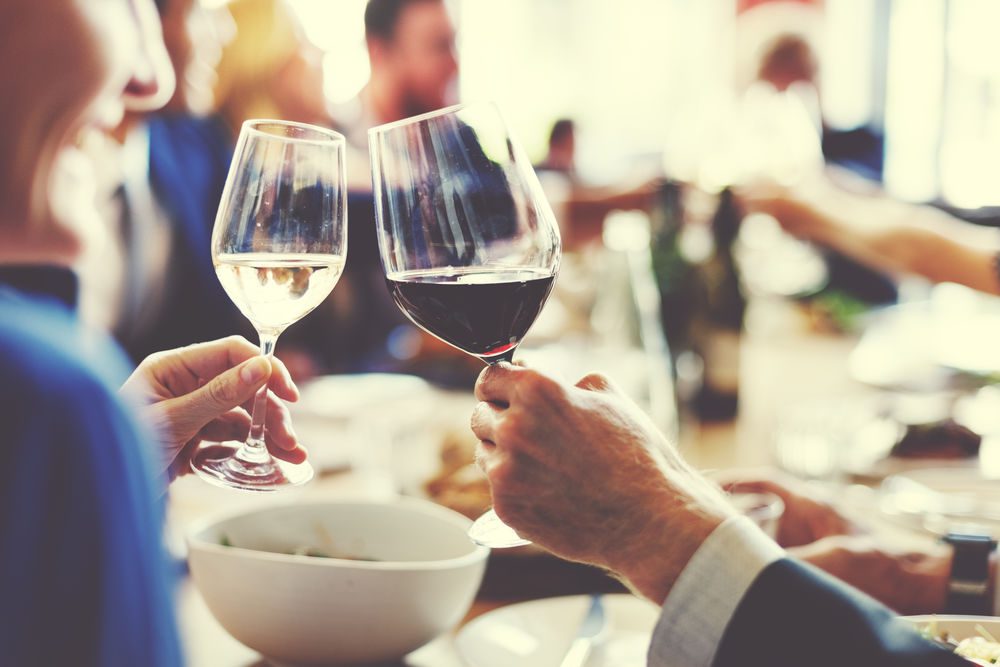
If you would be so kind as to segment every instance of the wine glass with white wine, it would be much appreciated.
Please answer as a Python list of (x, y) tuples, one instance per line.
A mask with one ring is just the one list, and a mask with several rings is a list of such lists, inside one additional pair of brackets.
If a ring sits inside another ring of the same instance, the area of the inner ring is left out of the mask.
[[(243, 125), (215, 223), (212, 241), (213, 260), (220, 282), (230, 298), (258, 331), (262, 356), (271, 357), (278, 337), (284, 330), (323, 303), (337, 283), (345, 264), (347, 248), (345, 160), (345, 138), (332, 130), (298, 123), (268, 120), (249, 120)], [(218, 486), (253, 491), (272, 491), (310, 481), (314, 473), (308, 461), (297, 464), (273, 458), (265, 445), (265, 424), (268, 390), (265, 385), (254, 398), (251, 430), (245, 442), (201, 448), (192, 459), (191, 468), (202, 478)]]

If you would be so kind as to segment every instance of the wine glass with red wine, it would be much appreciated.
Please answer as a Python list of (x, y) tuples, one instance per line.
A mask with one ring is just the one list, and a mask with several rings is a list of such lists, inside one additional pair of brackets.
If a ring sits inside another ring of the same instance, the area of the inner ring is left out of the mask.
[[(529, 161), (512, 137), (497, 107), (489, 102), (448, 108), (370, 129), (369, 134), (373, 185), (379, 242), (388, 287), (399, 308), (419, 327), (447, 343), (490, 364), (512, 360), (515, 350), (544, 306), (559, 268), (561, 245), (558, 226)], [(528, 544), (491, 511), (475, 522), (469, 534), (478, 544), (498, 548)]]

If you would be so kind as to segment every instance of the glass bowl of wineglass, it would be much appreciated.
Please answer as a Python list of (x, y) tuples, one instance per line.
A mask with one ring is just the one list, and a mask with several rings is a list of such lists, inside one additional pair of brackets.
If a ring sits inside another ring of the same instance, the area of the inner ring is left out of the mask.
[[(374, 197), (380, 250), (388, 288), (399, 309), (417, 326), (445, 342), (489, 364), (508, 362), (543, 308), (559, 268), (561, 249), (559, 228), (529, 161), (511, 134), (498, 108), (490, 102), (452, 107), (373, 128), (369, 132)], [(469, 533), (473, 540), (491, 548), (527, 545), (491, 511), (478, 520)]]
[[(217, 274), (226, 293), (257, 330), (263, 355), (270, 358), (280, 333), (320, 305), (337, 285), (345, 263), (347, 250), (345, 159), (345, 137), (325, 128), (283, 121), (250, 120), (243, 124), (215, 224), (212, 240), (212, 254)], [(314, 474), (309, 462), (293, 463), (272, 457), (265, 444), (265, 423), (268, 392), (266, 385), (254, 398), (250, 434), (245, 442), (201, 448), (192, 458), (191, 467), (200, 477), (218, 486), (253, 491), (271, 491), (308, 482)]]

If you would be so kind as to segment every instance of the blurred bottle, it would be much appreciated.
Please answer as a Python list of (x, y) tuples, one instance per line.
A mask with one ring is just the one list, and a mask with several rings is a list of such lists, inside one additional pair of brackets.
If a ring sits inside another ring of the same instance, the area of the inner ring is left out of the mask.
[(691, 349), (693, 341), (695, 320), (703, 300), (699, 283), (696, 264), (688, 258), (683, 248), (683, 238), (685, 226), (685, 215), (682, 184), (668, 180), (660, 188), (657, 202), (651, 217), (651, 248), (653, 271), (661, 294), (661, 312), (663, 329), (669, 346), (675, 355)]
[(733, 249), (739, 230), (742, 213), (731, 190), (726, 187), (719, 195), (717, 209), (711, 221), (712, 253), (697, 266), (698, 281), (704, 291), (703, 307), (695, 319), (696, 338), (692, 347), (702, 360), (703, 370), (701, 385), (690, 406), (701, 421), (720, 421), (732, 419), (737, 415), (739, 399), (740, 344), (746, 305)]

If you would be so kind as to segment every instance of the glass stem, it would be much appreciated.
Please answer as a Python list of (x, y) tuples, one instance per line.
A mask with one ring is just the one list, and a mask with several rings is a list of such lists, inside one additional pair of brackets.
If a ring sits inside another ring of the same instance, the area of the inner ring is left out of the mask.
[[(238, 460), (246, 464), (255, 465), (268, 463), (272, 459), (266, 447), (265, 436), (265, 426), (267, 411), (268, 384), (266, 384), (256, 393), (251, 414), (251, 427), (249, 435), (235, 455)], [(273, 356), (273, 352), (278, 338), (278, 334), (264, 333), (258, 333), (260, 341), (262, 355), (270, 360)]]
[(503, 354), (488, 360), (484, 359), (483, 360), (487, 365), (492, 366), (498, 364), (502, 362), (513, 363), (513, 359), (515, 352), (516, 348), (512, 348)]

